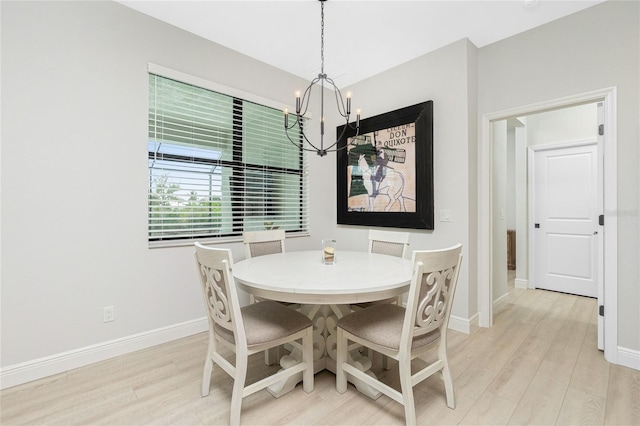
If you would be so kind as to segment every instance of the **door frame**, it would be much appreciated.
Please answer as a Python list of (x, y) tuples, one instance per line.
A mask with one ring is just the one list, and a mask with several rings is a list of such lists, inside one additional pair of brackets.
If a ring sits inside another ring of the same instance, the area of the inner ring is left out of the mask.
[(478, 223), (478, 300), (479, 326), (484, 327), (491, 327), (493, 323), (492, 300), (492, 269), (493, 247), (492, 234), (493, 230), (492, 193), (493, 143), (492, 122), (515, 116), (527, 115), (592, 102), (602, 102), (604, 111), (603, 183), (604, 201), (605, 226), (603, 230), (604, 248), (604, 293), (603, 298), (606, 304), (604, 319), (604, 354), (607, 361), (617, 364), (617, 299), (617, 217), (606, 212), (617, 212), (617, 87), (606, 88), (485, 114), (481, 118), (481, 131), (478, 155), (478, 198), (479, 202)]

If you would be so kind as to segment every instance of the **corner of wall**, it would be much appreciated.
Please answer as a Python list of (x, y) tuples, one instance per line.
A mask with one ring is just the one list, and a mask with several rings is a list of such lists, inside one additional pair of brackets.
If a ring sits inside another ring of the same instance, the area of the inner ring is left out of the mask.
[(478, 315), (478, 280), (471, 281), (471, 277), (477, 277), (478, 259), (477, 251), (478, 241), (478, 184), (478, 141), (479, 135), (478, 122), (478, 70), (477, 57), (478, 49), (470, 40), (466, 39), (467, 63), (467, 90), (468, 148), (468, 215), (469, 219), (468, 228), (469, 243), (468, 254), (469, 258), (468, 263), (470, 271), (468, 309), (469, 315)]

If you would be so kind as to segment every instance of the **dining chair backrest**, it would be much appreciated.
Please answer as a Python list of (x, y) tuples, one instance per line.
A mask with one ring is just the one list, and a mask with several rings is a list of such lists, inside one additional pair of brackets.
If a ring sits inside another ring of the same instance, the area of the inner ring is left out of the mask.
[(284, 243), (285, 239), (285, 230), (275, 229), (277, 230), (252, 231), (248, 231), (243, 234), (243, 240), (245, 248), (246, 259), (265, 255), (277, 253), (285, 253), (285, 247)]
[(414, 251), (412, 257), (414, 268), (413, 276), (408, 296), (407, 304), (400, 345), (400, 350), (410, 352), (415, 340), (439, 328), (441, 343), (446, 345), (446, 334), (462, 259), (462, 245), (459, 244), (450, 248), (438, 250), (428, 250)]
[(409, 244), (410, 233), (406, 232), (399, 232), (375, 230), (369, 230), (369, 252), (389, 255), (404, 258), (406, 255)]
[(220, 327), (234, 334), (235, 344), (246, 345), (246, 339), (238, 297), (233, 276), (230, 272), (233, 264), (231, 251), (227, 249), (206, 247), (196, 241), (195, 245), (196, 249), (195, 254), (203, 296), (207, 310), (210, 332), (221, 332)]

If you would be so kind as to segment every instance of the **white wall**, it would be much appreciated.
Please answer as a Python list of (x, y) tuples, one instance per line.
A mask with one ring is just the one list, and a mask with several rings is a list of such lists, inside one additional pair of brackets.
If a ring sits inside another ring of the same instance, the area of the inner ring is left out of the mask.
[[(205, 318), (190, 246), (148, 249), (146, 234), (148, 63), (160, 65), (286, 104), (293, 101), (292, 93), (307, 86), (305, 81), (112, 2), (2, 2), (2, 12), (2, 233), (2, 338), (1, 359), (3, 372), (98, 345)], [(452, 223), (436, 223), (436, 231), (415, 231), (411, 249), (443, 247), (462, 242), (465, 246), (465, 260), (453, 312), (464, 324), (476, 311), (476, 289), (468, 283), (474, 256), (469, 236), (470, 214), (475, 209), (468, 186), (475, 181), (468, 171), (475, 168), (474, 146), (468, 146), (476, 129), (466, 124), (475, 120), (475, 72), (468, 63), (475, 63), (475, 46), (463, 41), (353, 87), (355, 106), (365, 107), (363, 118), (431, 99), (435, 101), (435, 161), (436, 209), (450, 209), (454, 215)], [(341, 249), (363, 250), (367, 245), (367, 227), (336, 226), (335, 155), (323, 158), (310, 154), (310, 236), (287, 240), (287, 250), (318, 249), (321, 238), (336, 238)], [(115, 322), (102, 322), (103, 306), (115, 305)], [(227, 243), (237, 261), (244, 258), (241, 243)], [(329, 130), (341, 123), (327, 121)], [(75, 359), (69, 365), (76, 366), (83, 361)], [(309, 133), (318, 134), (317, 125)]]
[[(307, 84), (298, 78), (111, 2), (1, 2), (2, 59), (1, 256), (1, 364), (4, 368), (205, 317), (189, 247), (148, 250), (146, 235), (146, 180), (147, 63), (155, 63), (283, 103), (292, 103), (291, 94)], [(613, 85), (618, 86), (619, 208), (637, 215), (619, 216), (619, 344), (640, 351), (637, 274), (637, 260), (640, 253), (638, 229), (638, 67), (638, 3), (607, 2), (580, 13), (479, 50), (465, 39), (354, 85), (354, 104), (362, 107), (364, 118), (431, 99), (434, 103), (434, 150), (436, 230), (412, 232), (412, 249), (440, 247), (462, 242), (465, 259), (452, 314), (471, 323), (477, 311), (477, 232), (484, 224), (477, 223), (477, 121), (480, 114)], [(322, 238), (335, 237), (343, 249), (361, 249), (366, 246), (366, 228), (335, 225), (335, 158), (311, 156), (311, 236), (287, 240), (288, 250), (317, 248)], [(114, 304), (116, 321), (103, 324), (102, 307)], [(453, 222), (437, 221), (440, 208), (453, 211)], [(240, 243), (229, 244), (236, 259), (244, 258)]]
[(524, 125), (526, 118), (519, 120), (515, 120), (514, 137), (514, 148), (515, 187), (514, 200), (515, 208), (514, 212), (516, 225), (516, 265), (515, 288), (528, 288), (528, 206), (527, 161), (526, 130)]
[(507, 203), (506, 221), (507, 229), (511, 230), (515, 230), (516, 226), (516, 206), (515, 202), (516, 186), (516, 167), (515, 163), (516, 145), (516, 136), (515, 127), (510, 123), (507, 129), (506, 161), (507, 161), (506, 170), (507, 181), (506, 183)]
[(507, 222), (508, 196), (507, 189), (508, 159), (507, 155), (509, 142), (507, 120), (503, 120), (492, 123), (493, 138), (492, 171), (492, 202), (493, 219), (492, 224), (493, 246), (492, 269), (492, 300), (494, 304), (507, 294)]
[(563, 143), (596, 139), (597, 137), (597, 103), (589, 103), (568, 108), (528, 115), (526, 118), (527, 122), (526, 129), (526, 137), (528, 146)]
[(479, 111), (481, 115), (610, 87), (617, 87), (617, 144), (618, 210), (607, 214), (617, 216), (618, 230), (618, 284), (618, 329), (618, 346), (640, 352), (640, 292), (637, 263), (640, 257), (639, 208), (639, 131), (638, 127), (640, 82), (639, 58), (640, 54), (640, 2), (608, 1), (575, 14), (482, 48), (478, 51)]
[[(148, 249), (146, 234), (148, 63), (154, 63), (290, 105), (296, 90), (307, 86), (303, 80), (158, 21), (113, 2), (2, 2), (2, 179), (1, 362), (3, 368), (129, 336), (204, 318), (204, 310), (190, 247)], [(311, 159), (311, 237), (287, 240), (290, 250), (317, 247), (329, 223), (334, 224), (334, 166), (331, 158)], [(103, 306), (115, 305), (115, 322), (103, 323)], [(228, 244), (236, 260), (244, 258), (241, 243)]]
[[(476, 117), (475, 94), (475, 76), (475, 47), (465, 39), (423, 56), (356, 84), (352, 88), (353, 98), (366, 107), (363, 111), (363, 118), (373, 116), (433, 99), (434, 111), (434, 181), (435, 227), (433, 231), (411, 230), (411, 250), (447, 247), (459, 242), (463, 244), (464, 259), (452, 312), (453, 317), (469, 319), (477, 313), (477, 290), (470, 264), (476, 256), (475, 247), (469, 235), (476, 232), (474, 220), (470, 219), (470, 210), (475, 212), (475, 178), (470, 176), (470, 162), (474, 164), (471, 170), (475, 170), (476, 157), (475, 150), (475, 127), (470, 130), (470, 117)], [(350, 247), (362, 246), (364, 236), (360, 227), (340, 226), (341, 239), (349, 240)], [(452, 222), (439, 222), (439, 212), (442, 208), (452, 212)]]

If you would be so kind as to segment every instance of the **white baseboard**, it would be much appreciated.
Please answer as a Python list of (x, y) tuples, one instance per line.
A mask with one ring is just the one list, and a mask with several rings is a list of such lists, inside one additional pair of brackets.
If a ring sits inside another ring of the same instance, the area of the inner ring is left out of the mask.
[(621, 347), (618, 347), (617, 363), (620, 365), (637, 370), (640, 370), (640, 351)]
[(476, 331), (479, 327), (479, 314), (477, 313), (470, 318), (465, 318), (459, 317), (452, 315), (450, 316), (448, 328), (457, 331), (467, 334), (471, 334)]
[(67, 371), (104, 360), (203, 332), (208, 330), (208, 320), (204, 317), (202, 318), (113, 340), (82, 348), (37, 359), (18, 364), (5, 367), (0, 370), (0, 390)]
[(508, 303), (509, 298), (509, 294), (507, 293), (497, 299), (493, 301), (493, 311), (494, 315), (504, 308), (505, 308)]
[[(203, 332), (208, 330), (207, 318), (203, 318), (182, 323), (78, 349), (10, 366), (0, 369), (0, 389), (4, 389), (67, 371), (104, 360)], [(467, 334), (471, 334), (479, 328), (479, 315), (475, 314), (468, 319), (451, 315), (449, 322), (449, 328)], [(617, 364), (640, 371), (640, 351), (626, 348), (618, 347)]]
[(529, 287), (529, 280), (527, 279), (520, 279), (516, 278), (514, 281), (514, 284), (515, 288), (524, 289), (528, 289)]

